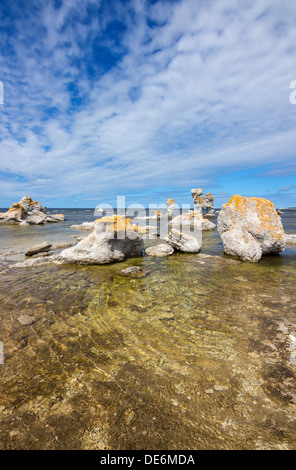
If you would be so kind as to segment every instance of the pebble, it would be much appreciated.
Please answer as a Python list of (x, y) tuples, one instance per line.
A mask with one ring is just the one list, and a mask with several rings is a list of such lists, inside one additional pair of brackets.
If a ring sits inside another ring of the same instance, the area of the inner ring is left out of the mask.
[(221, 385), (217, 384), (215, 386), (214, 384), (214, 389), (217, 391), (224, 391), (228, 390), (228, 387), (226, 386)]

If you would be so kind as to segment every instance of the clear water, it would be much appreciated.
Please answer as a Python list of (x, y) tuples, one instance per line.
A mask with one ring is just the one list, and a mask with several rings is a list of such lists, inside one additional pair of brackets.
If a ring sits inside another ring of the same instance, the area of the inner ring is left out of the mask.
[[(296, 285), (295, 280), (296, 246), (289, 245), (282, 255), (265, 257), (260, 263), (242, 263), (223, 255), (223, 249), (218, 232), (206, 232), (203, 237), (202, 254), (214, 254), (217, 258), (204, 258), (199, 255), (178, 254), (162, 259), (145, 257), (105, 266), (50, 266), (16, 269), (0, 274), (0, 339), (4, 346), (4, 364), (0, 364), (0, 449), (296, 449), (296, 391), (295, 387), (296, 355)], [(63, 211), (68, 219), (64, 223), (33, 227), (0, 226), (1, 266), (24, 259), (25, 249), (43, 241), (70, 241), (70, 235), (81, 235), (80, 231), (69, 229), (69, 225), (93, 220), (93, 211)], [(143, 266), (150, 272), (146, 278), (132, 279), (119, 275), (122, 268), (135, 265)], [(286, 211), (282, 218), (286, 232), (296, 233), (295, 211)], [(27, 314), (33, 323), (25, 326), (19, 322)]]

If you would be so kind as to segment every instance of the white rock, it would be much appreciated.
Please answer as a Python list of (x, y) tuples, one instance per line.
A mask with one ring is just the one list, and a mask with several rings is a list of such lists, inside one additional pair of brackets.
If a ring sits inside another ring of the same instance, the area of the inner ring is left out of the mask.
[(145, 253), (145, 254), (149, 256), (160, 257), (164, 257), (172, 255), (174, 252), (174, 248), (170, 245), (166, 243), (162, 244), (160, 244), (146, 248)]
[(266, 199), (254, 197), (243, 197), (235, 194), (226, 205), (224, 204), (219, 214), (217, 221), (217, 228), (223, 242), (225, 254), (237, 256), (241, 259), (256, 262), (260, 260), (263, 254), (272, 253), (278, 253), (283, 251), (285, 247), (285, 237), (281, 220), (276, 211), (274, 204)]
[(287, 244), (296, 244), (296, 234), (289, 234), (285, 233), (285, 240)]
[(177, 230), (172, 228), (168, 236), (164, 238), (164, 241), (168, 243), (176, 250), (187, 253), (198, 253), (201, 248), (201, 241), (199, 237), (193, 236), (183, 232)]

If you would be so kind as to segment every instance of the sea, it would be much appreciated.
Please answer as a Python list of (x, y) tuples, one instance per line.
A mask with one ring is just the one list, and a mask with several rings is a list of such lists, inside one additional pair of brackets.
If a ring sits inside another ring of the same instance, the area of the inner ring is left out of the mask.
[[(242, 262), (224, 254), (221, 239), (216, 230), (203, 233), (201, 255), (176, 253), (166, 258), (141, 257), (103, 266), (51, 265), (6, 269), (10, 265), (25, 259), (25, 250), (41, 242), (74, 241), (82, 232), (69, 226), (96, 219), (93, 209), (49, 209), (47, 213), (65, 213), (65, 222), (36, 226), (0, 225), (0, 354), (0, 449), (173, 450), (287, 450), (296, 449), (296, 245), (287, 245), (283, 254), (264, 256), (259, 263)], [(284, 209), (281, 218), (286, 233), (296, 233), (296, 210)], [(121, 276), (121, 269), (132, 266), (143, 266), (148, 272), (147, 277), (135, 279)], [(147, 247), (156, 241), (144, 240)]]

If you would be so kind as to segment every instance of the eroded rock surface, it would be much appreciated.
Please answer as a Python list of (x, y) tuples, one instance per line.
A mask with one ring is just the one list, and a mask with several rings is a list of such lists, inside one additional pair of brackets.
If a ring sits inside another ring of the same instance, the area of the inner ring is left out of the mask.
[(227, 204), (224, 204), (218, 216), (217, 225), (218, 231), (222, 239), (225, 253), (231, 255), (238, 256), (240, 259), (255, 262), (259, 261), (264, 254), (273, 253), (281, 253), (285, 248), (286, 240), (281, 220), (276, 211), (274, 204), (270, 201), (262, 198), (248, 197), (250, 198), (234, 195)]
[(32, 201), (30, 197), (26, 196), (21, 199), (18, 203), (14, 203), (6, 213), (0, 213), (0, 223), (18, 223), (21, 225), (38, 225), (46, 223), (52, 223), (66, 220), (63, 214), (46, 214), (46, 208), (42, 206), (40, 202), (36, 201)]

